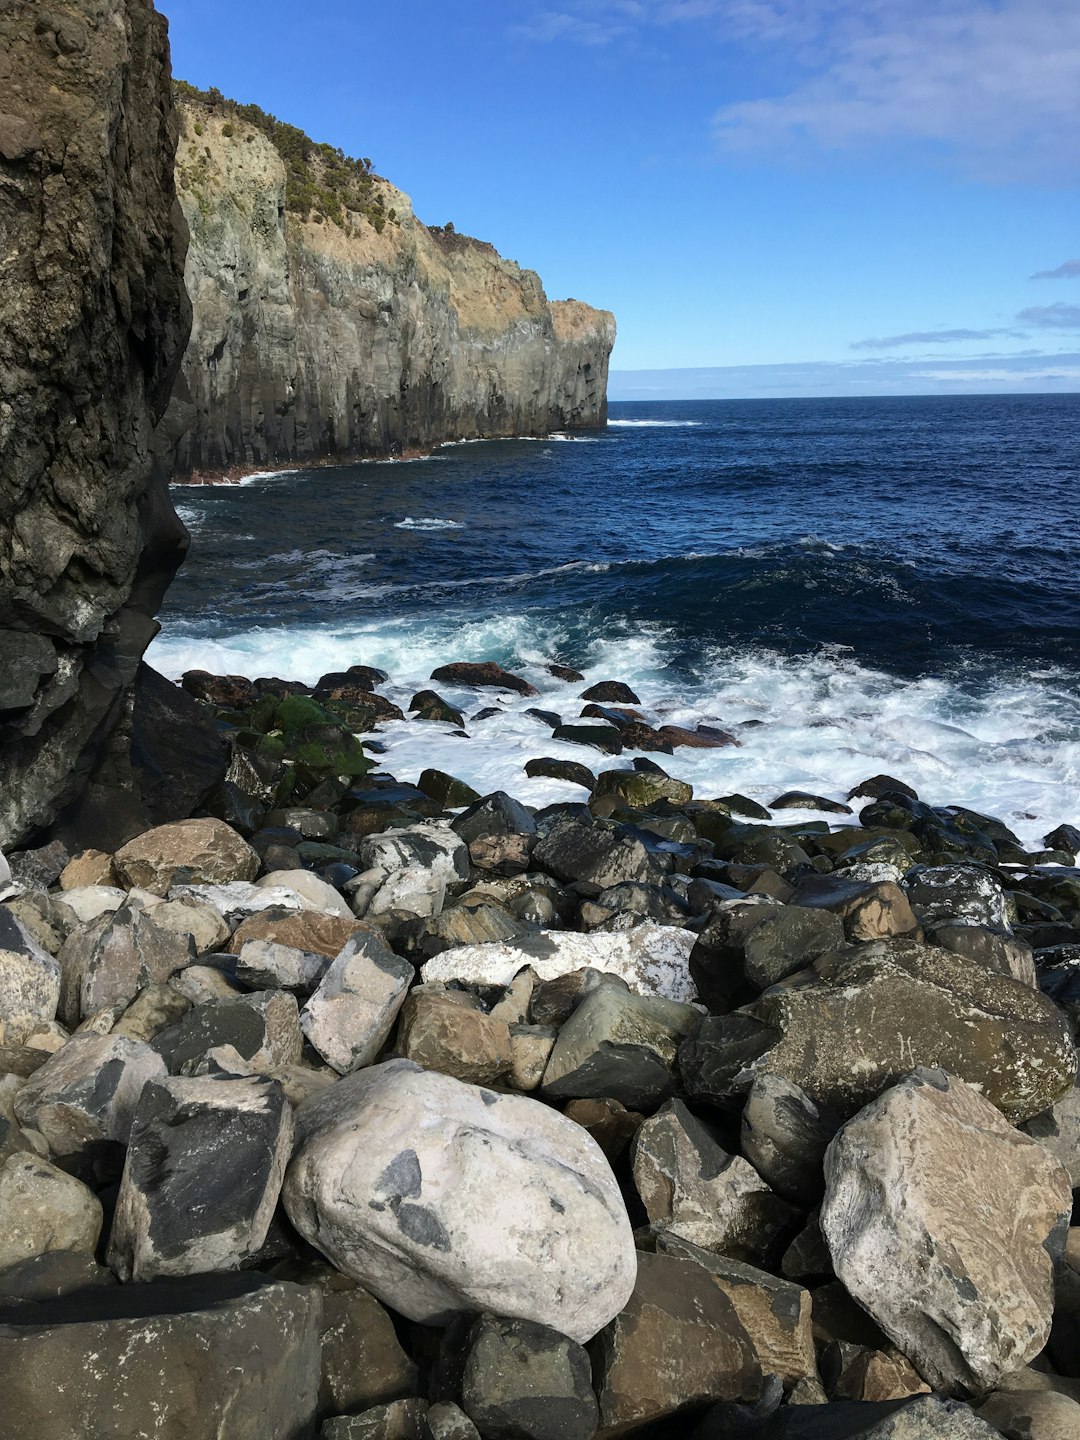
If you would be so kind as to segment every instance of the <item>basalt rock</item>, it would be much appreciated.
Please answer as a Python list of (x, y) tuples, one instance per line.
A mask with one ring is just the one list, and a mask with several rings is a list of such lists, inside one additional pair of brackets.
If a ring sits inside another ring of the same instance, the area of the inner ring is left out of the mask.
[(44, 828), (90, 783), (105, 797), (137, 792), (140, 778), (132, 760), (133, 688), (142, 653), (157, 629), (151, 618), (188, 542), (169, 500), (163, 469), (153, 460), (154, 430), (165, 409), (188, 333), (190, 312), (181, 274), (187, 233), (175, 202), (173, 161), (176, 139), (165, 22), (146, 0), (74, 0), (60, 15), (26, 3), (7, 5), (0, 19), (4, 136), (0, 157), (0, 225), (8, 258), (0, 299), (0, 370), (5, 376), (0, 421), (0, 784), (0, 845), (10, 845)]
[(355, 211), (319, 224), (286, 208), (286, 165), (266, 135), (240, 117), (189, 93), (182, 103), (183, 131), (176, 157), (177, 183), (192, 235), (186, 279), (196, 304), (192, 338), (183, 365), (195, 421), (175, 450), (179, 471), (200, 470), (360, 453), (389, 454), (460, 438), (527, 433), (605, 423), (608, 354), (614, 339), (614, 317), (575, 301), (549, 304), (536, 274), (498, 256), (491, 246), (447, 230), (427, 228), (415, 218), (408, 197), (383, 180), (373, 178), (368, 198), (382, 209), (378, 225)]

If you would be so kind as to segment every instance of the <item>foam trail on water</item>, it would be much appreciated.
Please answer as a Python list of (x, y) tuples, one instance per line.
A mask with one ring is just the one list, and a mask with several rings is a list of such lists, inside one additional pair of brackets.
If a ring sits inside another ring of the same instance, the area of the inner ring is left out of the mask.
[[(190, 668), (255, 676), (272, 674), (313, 683), (321, 674), (363, 662), (386, 670), (392, 681), (381, 689), (405, 711), (414, 692), (429, 685), (432, 670), (450, 660), (494, 660), (527, 677), (543, 693), (540, 700), (440, 685), (439, 689), (466, 717), (469, 740), (453, 735), (453, 727), (406, 720), (382, 728), (380, 738), (389, 746), (381, 767), (408, 781), (430, 766), (447, 770), (483, 793), (502, 788), (533, 805), (585, 795), (565, 782), (529, 780), (522, 770), (527, 759), (547, 754), (584, 763), (593, 769), (630, 768), (633, 755), (613, 758), (594, 750), (552, 740), (548, 727), (525, 713), (532, 705), (556, 711), (568, 722), (580, 715), (582, 690), (601, 679), (623, 679), (640, 696), (642, 713), (652, 724), (715, 725), (734, 730), (741, 745), (717, 750), (681, 749), (655, 758), (671, 773), (692, 783), (699, 798), (739, 791), (765, 803), (793, 787), (842, 801), (850, 788), (879, 771), (903, 780), (931, 805), (961, 804), (1002, 819), (1033, 849), (1049, 829), (1080, 814), (1080, 701), (1051, 673), (981, 682), (927, 678), (906, 681), (860, 664), (838, 650), (791, 658), (762, 650), (714, 650), (688, 673), (677, 674), (669, 662), (669, 640), (661, 626), (582, 640), (564, 616), (530, 612), (467, 619), (448, 615), (323, 626), (268, 628), (217, 636), (167, 630), (150, 648), (149, 662), (174, 679)], [(546, 661), (568, 658), (587, 676), (584, 684), (567, 685), (547, 674)], [(500, 714), (478, 722), (469, 718), (494, 705)]]
[(607, 423), (609, 428), (692, 428), (699, 427), (703, 422), (695, 420), (632, 419), (609, 419)]
[(464, 522), (438, 518), (415, 518), (408, 516), (402, 520), (395, 523), (395, 528), (422, 532), (427, 531), (460, 530), (467, 528)]

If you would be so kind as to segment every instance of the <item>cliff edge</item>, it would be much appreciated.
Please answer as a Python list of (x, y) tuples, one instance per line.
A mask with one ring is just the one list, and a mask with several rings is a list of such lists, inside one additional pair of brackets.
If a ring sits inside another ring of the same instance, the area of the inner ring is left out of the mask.
[(0, 488), (0, 846), (23, 842), (85, 789), (115, 727), (130, 716), (134, 680), (143, 651), (157, 628), (152, 616), (188, 542), (169, 502), (163, 467), (153, 461), (154, 428), (166, 405), (188, 335), (190, 310), (182, 281), (186, 230), (176, 204), (173, 171), (176, 137), (166, 24), (148, 0), (11, 0), (0, 8)]
[(424, 449), (449, 439), (535, 433), (605, 424), (608, 359), (615, 337), (615, 317), (576, 301), (549, 302), (537, 274), (501, 257), (491, 245), (418, 221), (407, 196), (372, 173), (369, 161), (352, 161), (255, 109), (181, 86), (177, 187), (191, 235), (185, 276), (195, 315), (175, 412), (178, 430), (190, 426), (174, 448), (178, 474), (351, 455), (388, 455)]

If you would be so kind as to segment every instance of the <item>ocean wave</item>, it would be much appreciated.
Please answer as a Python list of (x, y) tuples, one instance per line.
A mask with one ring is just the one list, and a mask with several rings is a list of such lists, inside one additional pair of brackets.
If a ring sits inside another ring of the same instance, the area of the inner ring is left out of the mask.
[(695, 428), (701, 426), (703, 422), (695, 420), (632, 419), (616, 419), (608, 419), (608, 427), (631, 428)]
[(467, 528), (464, 522), (438, 518), (419, 518), (407, 517), (402, 520), (394, 523), (394, 528), (406, 530), (421, 531), (432, 531), (459, 530)]

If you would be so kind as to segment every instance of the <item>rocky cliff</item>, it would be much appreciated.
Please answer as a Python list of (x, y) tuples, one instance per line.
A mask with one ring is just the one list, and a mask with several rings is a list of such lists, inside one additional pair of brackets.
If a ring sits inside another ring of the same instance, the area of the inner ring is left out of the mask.
[[(0, 846), (17, 843), (51, 821), (58, 809), (86, 790), (117, 726), (130, 727), (133, 684), (143, 650), (156, 629), (152, 615), (187, 543), (171, 508), (162, 466), (153, 464), (154, 428), (166, 405), (189, 332), (189, 307), (183, 285), (185, 227), (176, 204), (173, 171), (176, 137), (166, 25), (148, 0), (7, 0), (0, 8), (0, 614)], [(124, 765), (122, 743), (113, 759)]]
[[(185, 90), (177, 165), (178, 189), (191, 234), (186, 276), (195, 319), (182, 370), (190, 409), (178, 399), (173, 418), (191, 425), (174, 450), (179, 473), (347, 454), (396, 454), (449, 440), (604, 424), (608, 359), (615, 335), (614, 316), (574, 301), (549, 303), (537, 274), (501, 257), (490, 245), (418, 222), (407, 197), (359, 166), (287, 127), (261, 126), (243, 117), (260, 113)], [(309, 158), (307, 169), (296, 158), (298, 145)]]

